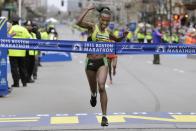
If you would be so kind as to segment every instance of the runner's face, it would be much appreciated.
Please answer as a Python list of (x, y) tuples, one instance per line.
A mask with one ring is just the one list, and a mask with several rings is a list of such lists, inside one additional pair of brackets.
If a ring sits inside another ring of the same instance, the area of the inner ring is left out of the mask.
[(101, 29), (103, 29), (107, 28), (107, 27), (109, 24), (111, 17), (110, 15), (106, 14), (101, 14), (100, 19), (100, 25)]

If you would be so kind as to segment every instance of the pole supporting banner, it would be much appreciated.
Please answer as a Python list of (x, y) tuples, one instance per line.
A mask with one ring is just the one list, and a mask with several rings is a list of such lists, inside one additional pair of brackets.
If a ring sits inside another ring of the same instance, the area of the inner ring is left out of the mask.
[[(6, 96), (8, 93), (8, 88), (7, 73), (7, 49), (3, 48), (0, 48), (0, 96)], [(7, 19), (3, 17), (0, 17), (0, 38), (7, 38), (7, 23), (6, 25)]]

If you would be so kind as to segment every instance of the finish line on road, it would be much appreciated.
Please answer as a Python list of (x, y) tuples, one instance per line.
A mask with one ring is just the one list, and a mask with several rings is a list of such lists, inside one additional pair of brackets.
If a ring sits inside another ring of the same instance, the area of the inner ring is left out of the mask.
[[(66, 128), (71, 126), (75, 127), (86, 126), (90, 125), (91, 126), (100, 126), (101, 118), (101, 113), (88, 114), (86, 113), (80, 113), (78, 114), (56, 114), (54, 115), (46, 114), (28, 115), (30, 116), (24, 115), (0, 115), (0, 128), (11, 127), (39, 127), (62, 126)], [(196, 128), (196, 113), (180, 113), (182, 112), (174, 113), (157, 113), (139, 112), (127, 113), (119, 112), (121, 113), (116, 113), (108, 114), (108, 120), (110, 124), (110, 126), (131, 126), (135, 124), (137, 124), (139, 128), (141, 124), (142, 125), (148, 125), (148, 128), (153, 128), (154, 126), (153, 125), (166, 125), (175, 126), (172, 128), (177, 128), (176, 125), (187, 125), (187, 128)]]

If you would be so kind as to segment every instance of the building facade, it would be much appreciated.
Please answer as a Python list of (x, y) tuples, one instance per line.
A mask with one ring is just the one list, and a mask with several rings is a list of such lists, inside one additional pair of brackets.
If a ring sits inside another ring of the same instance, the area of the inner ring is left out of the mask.
[(30, 8), (33, 9), (33, 10), (39, 7), (46, 7), (47, 5), (47, 0), (22, 0), (22, 3), (26, 6), (32, 7)]

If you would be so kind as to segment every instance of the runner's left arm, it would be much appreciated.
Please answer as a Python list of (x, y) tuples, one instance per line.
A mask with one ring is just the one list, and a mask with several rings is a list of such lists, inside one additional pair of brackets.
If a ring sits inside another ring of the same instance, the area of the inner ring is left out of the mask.
[(115, 41), (116, 42), (121, 42), (125, 37), (126, 39), (126, 37), (129, 32), (128, 31), (124, 31), (126, 32), (123, 32), (123, 36), (118, 38), (117, 37), (112, 34), (114, 33), (110, 33), (110, 39)]

